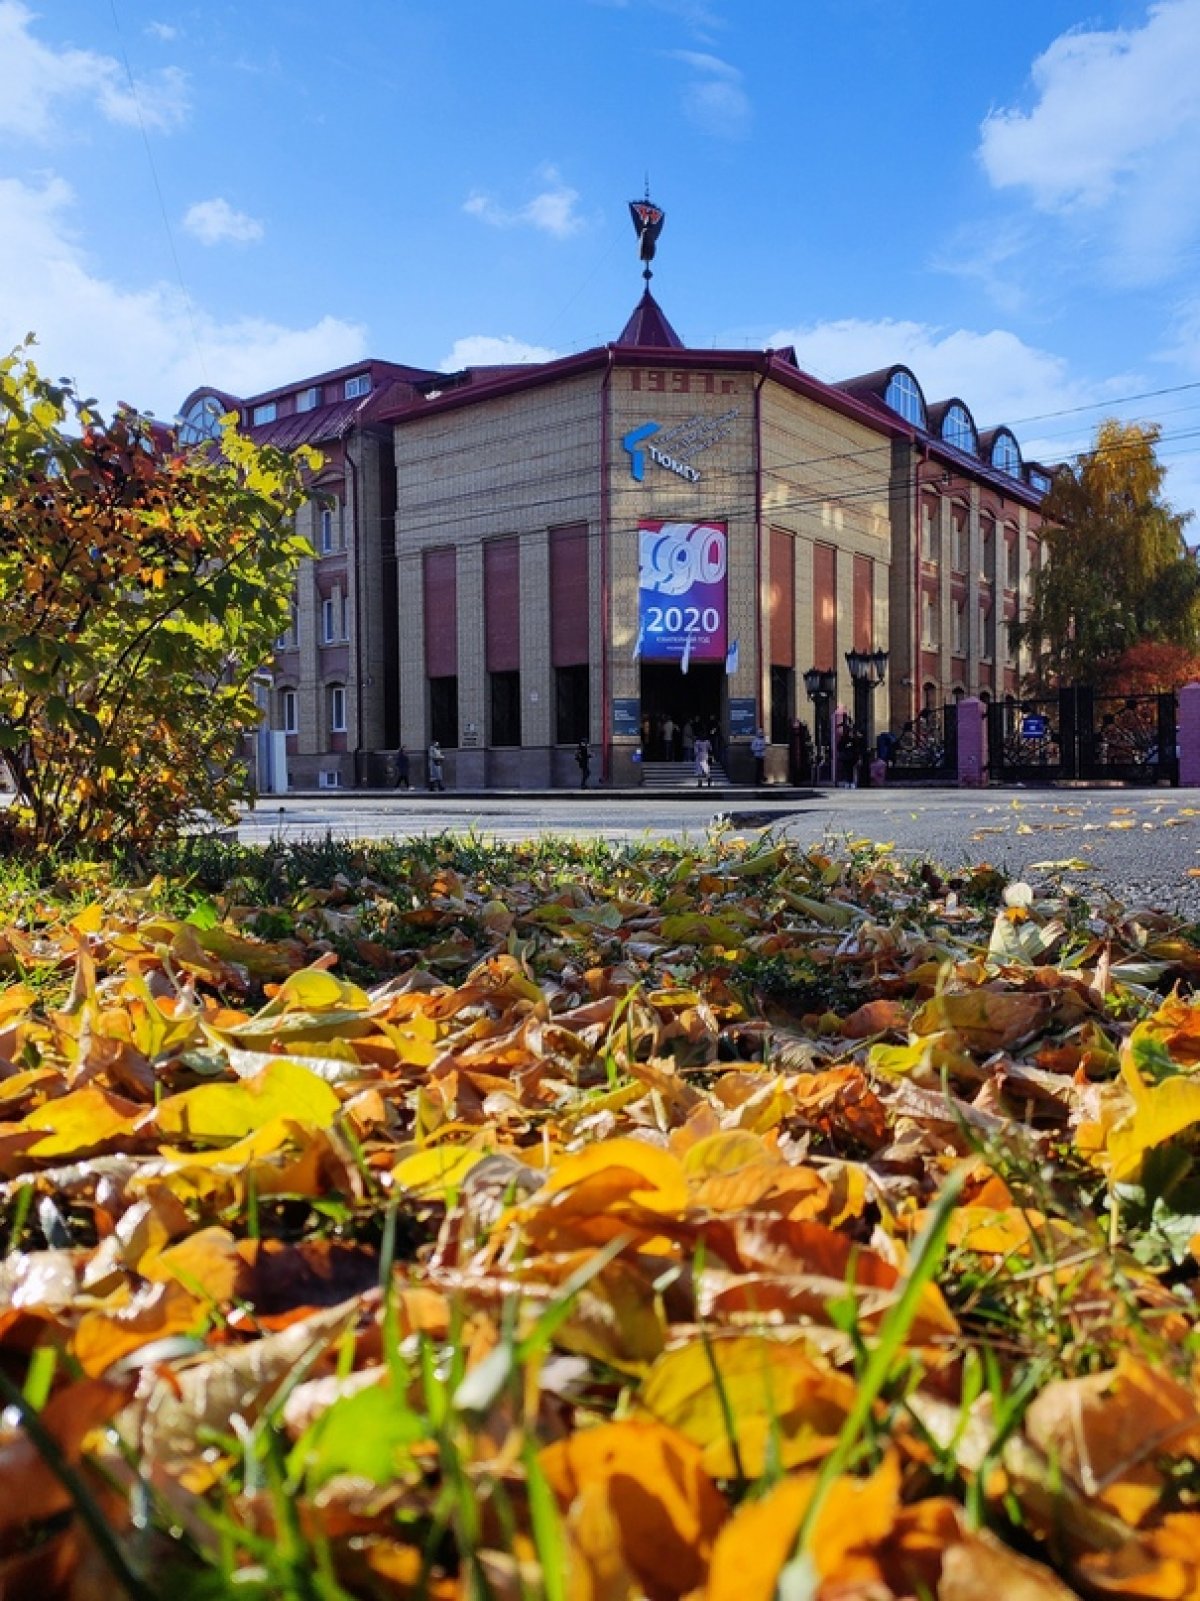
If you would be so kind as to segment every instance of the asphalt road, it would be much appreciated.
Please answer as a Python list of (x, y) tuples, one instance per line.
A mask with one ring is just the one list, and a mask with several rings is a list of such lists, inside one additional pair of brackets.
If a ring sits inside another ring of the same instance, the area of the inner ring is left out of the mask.
[(289, 798), (279, 807), (265, 797), (240, 825), (239, 836), (245, 843), (321, 837), (396, 839), (455, 831), (508, 842), (549, 834), (583, 835), (617, 841), (705, 836), (715, 826), (746, 834), (772, 829), (806, 844), (836, 844), (852, 838), (892, 843), (904, 856), (927, 857), (948, 867), (987, 861), (1014, 876), (1036, 881), (1057, 877), (1124, 904), (1157, 908), (1200, 922), (1200, 791), (1176, 790), (833, 790), (814, 793), (780, 790), (778, 798), (747, 792), (646, 798), (635, 791), (489, 796), (423, 793)]

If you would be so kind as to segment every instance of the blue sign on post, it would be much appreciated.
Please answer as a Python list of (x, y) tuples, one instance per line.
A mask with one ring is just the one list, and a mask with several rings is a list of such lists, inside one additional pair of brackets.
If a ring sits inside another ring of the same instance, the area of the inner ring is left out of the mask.
[(753, 697), (731, 697), (729, 701), (729, 733), (731, 738), (752, 737), (757, 727), (757, 700)]
[(1021, 730), (1022, 737), (1028, 739), (1037, 739), (1044, 738), (1048, 731), (1048, 718), (1037, 713), (1023, 716)]
[(638, 697), (614, 697), (612, 704), (612, 730), (614, 737), (638, 737), (640, 733), (640, 701)]

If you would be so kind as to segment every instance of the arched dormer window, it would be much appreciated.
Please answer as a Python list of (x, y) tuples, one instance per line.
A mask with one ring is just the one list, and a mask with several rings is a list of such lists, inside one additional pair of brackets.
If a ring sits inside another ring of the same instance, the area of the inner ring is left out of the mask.
[(1001, 471), (1011, 476), (1017, 477), (1021, 476), (1021, 459), (1019, 447), (1015, 436), (1006, 429), (999, 429), (994, 439), (991, 452), (991, 465)]
[(926, 411), (922, 392), (915, 378), (906, 368), (896, 368), (890, 376), (884, 395), (885, 404), (906, 420), (921, 428), (926, 428)]
[(215, 395), (207, 394), (197, 397), (180, 419), (178, 429), (179, 443), (185, 445), (194, 445), (219, 438), (221, 418), (226, 409)]
[(971, 455), (978, 455), (978, 438), (974, 423), (965, 406), (955, 401), (947, 409), (942, 422), (941, 432), (943, 440), (958, 450)]

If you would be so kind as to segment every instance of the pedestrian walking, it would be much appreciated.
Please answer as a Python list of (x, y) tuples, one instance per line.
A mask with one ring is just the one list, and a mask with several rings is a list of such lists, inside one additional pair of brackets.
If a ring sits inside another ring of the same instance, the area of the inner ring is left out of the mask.
[(698, 735), (694, 742), (694, 769), (698, 787), (712, 787), (712, 781), (711, 762), (712, 750), (709, 740), (703, 735)]
[(394, 788), (410, 790), (410, 760), (408, 755), (401, 745), (395, 753), (395, 777)]
[(580, 786), (582, 790), (587, 788), (591, 762), (590, 749), (586, 740), (581, 739), (578, 743), (575, 754), (575, 760), (580, 772)]
[(427, 754), (428, 776), (428, 786), (431, 791), (444, 791), (445, 787), (443, 777), (444, 757), (439, 743), (435, 738), (429, 745)]
[(760, 786), (764, 785), (766, 780), (765, 761), (767, 749), (767, 741), (763, 730), (760, 726), (756, 731), (751, 742), (751, 751), (755, 764), (755, 785)]

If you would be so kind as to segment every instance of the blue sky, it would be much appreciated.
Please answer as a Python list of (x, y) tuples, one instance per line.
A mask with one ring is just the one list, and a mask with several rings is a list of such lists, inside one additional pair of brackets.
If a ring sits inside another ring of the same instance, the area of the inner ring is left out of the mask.
[(0, 0), (0, 348), (36, 331), (45, 370), (73, 376), (106, 406), (121, 398), (168, 417), (200, 382), (247, 393), (370, 355), (432, 367), (563, 354), (615, 338), (643, 287), (626, 203), (645, 187), (667, 212), (653, 290), (688, 345), (729, 347), (793, 344), (809, 371), (837, 380), (898, 359), (912, 365), (931, 400), (960, 393), (982, 426), (1009, 421), (1030, 453), (1052, 461), (1086, 445), (1104, 414), (1161, 420), (1170, 496), (1182, 510), (1200, 505), (1200, 0), (1085, 4), (1080, 0), (609, 0), (245, 0), (198, 5), (136, 0)]

